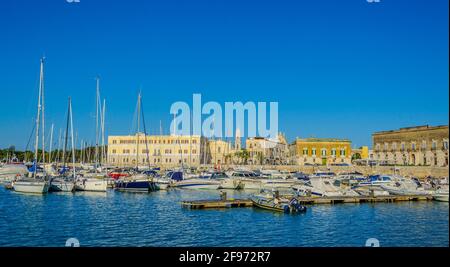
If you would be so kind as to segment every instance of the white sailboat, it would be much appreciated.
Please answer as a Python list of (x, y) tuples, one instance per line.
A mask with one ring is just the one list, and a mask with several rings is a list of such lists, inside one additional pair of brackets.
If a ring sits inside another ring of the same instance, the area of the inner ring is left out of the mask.
[[(97, 178), (79, 177), (76, 182), (76, 190), (83, 191), (106, 192), (108, 184), (107, 180), (103, 178)], [(100, 102), (100, 96), (99, 79), (97, 76), (96, 81), (97, 88), (96, 93), (96, 141), (95, 158), (96, 162), (95, 167), (95, 172), (98, 173), (99, 161), (99, 147), (98, 149), (99, 141), (99, 136), (98, 132), (99, 124), (99, 115), (101, 108), (99, 104)]]
[[(40, 64), (40, 73), (39, 92), (37, 109), (36, 128), (35, 153), (35, 158), (34, 165), (33, 176), (34, 177), (30, 178), (23, 176), (16, 180), (12, 182), (12, 187), (16, 192), (38, 194), (44, 194), (48, 192), (50, 186), (45, 172), (42, 178), (38, 178), (36, 174), (37, 170), (38, 152), (39, 142), (39, 138), (40, 116), (42, 111), (42, 130), (43, 140), (44, 140), (44, 131), (45, 127), (44, 112), (44, 58), (42, 58)], [(42, 143), (42, 160), (45, 166), (45, 145), (44, 141)]]
[(73, 173), (73, 177), (67, 177), (63, 172), (63, 175), (52, 179), (50, 185), (50, 191), (57, 192), (73, 192), (75, 188), (76, 171), (75, 166), (75, 151), (74, 147), (73, 124), (73, 118), (72, 111), (71, 98), (69, 97), (67, 122), (65, 138), (65, 143), (63, 153), (63, 170), (67, 169), (65, 157), (66, 152), (68, 135), (69, 124), (70, 122), (71, 134), (72, 157)]

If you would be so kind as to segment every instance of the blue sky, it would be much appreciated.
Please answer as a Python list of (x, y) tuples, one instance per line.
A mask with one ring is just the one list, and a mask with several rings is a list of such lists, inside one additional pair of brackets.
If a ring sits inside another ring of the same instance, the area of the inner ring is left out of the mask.
[(0, 148), (15, 144), (19, 148), (25, 147), (33, 125), (36, 108), (40, 57), (46, 55), (46, 118), (48, 128), (53, 122), (58, 132), (64, 125), (68, 95), (73, 97), (74, 119), (79, 138), (94, 140), (95, 76), (101, 75), (102, 96), (107, 100), (107, 133), (112, 134), (130, 134), (138, 89), (142, 88), (147, 127), (150, 133), (159, 132), (159, 119), (167, 133), (171, 117), (169, 113), (170, 105), (177, 101), (191, 102), (193, 93), (201, 93), (204, 101), (279, 101), (279, 126), (291, 142), (296, 137), (331, 137), (352, 139), (354, 146), (371, 145), (371, 132), (424, 124), (448, 124), (449, 98), (448, 83), (448, 0), (383, 0), (379, 3), (369, 3), (365, 0), (270, 1), (264, 0), (195, 0), (187, 1), (177, 0), (153, 1), (141, 0), (119, 1), (82, 0), (78, 3), (69, 3), (64, 0), (6, 0), (0, 2), (0, 49), (2, 56), (0, 67)]

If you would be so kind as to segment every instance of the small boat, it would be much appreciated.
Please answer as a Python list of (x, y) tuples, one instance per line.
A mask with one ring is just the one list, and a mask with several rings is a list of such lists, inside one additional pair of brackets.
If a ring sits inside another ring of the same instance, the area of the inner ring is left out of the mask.
[(442, 202), (449, 202), (449, 191), (447, 190), (436, 190), (434, 194), (432, 195), (434, 200)]
[(297, 199), (293, 198), (289, 201), (284, 201), (276, 196), (272, 197), (263, 195), (255, 195), (250, 198), (254, 206), (263, 209), (279, 212), (292, 214), (299, 213), (303, 213), (307, 211), (307, 208), (304, 206), (299, 204)]

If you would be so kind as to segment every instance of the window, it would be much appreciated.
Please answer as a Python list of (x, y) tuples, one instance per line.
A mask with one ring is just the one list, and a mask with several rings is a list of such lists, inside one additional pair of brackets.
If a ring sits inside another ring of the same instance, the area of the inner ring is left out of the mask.
[(327, 154), (327, 150), (326, 149), (322, 149), (321, 152), (321, 154), (324, 158)]
[(333, 148), (331, 151), (331, 155), (334, 156), (336, 156), (336, 148)]
[(304, 156), (308, 155), (308, 149), (307, 148), (303, 148), (303, 155), (306, 155)]
[(344, 148), (340, 150), (340, 155), (342, 156), (346, 156), (346, 152), (345, 148)]
[(316, 149), (314, 147), (312, 150), (312, 155), (315, 156), (316, 154)]
[(415, 150), (416, 149), (416, 145), (417, 144), (413, 143), (411, 145), (412, 150)]
[(450, 149), (449, 148), (448, 140), (444, 140), (443, 145), (444, 149), (446, 150)]
[(434, 141), (432, 143), (432, 149), (436, 149), (437, 145), (437, 143), (438, 142)]

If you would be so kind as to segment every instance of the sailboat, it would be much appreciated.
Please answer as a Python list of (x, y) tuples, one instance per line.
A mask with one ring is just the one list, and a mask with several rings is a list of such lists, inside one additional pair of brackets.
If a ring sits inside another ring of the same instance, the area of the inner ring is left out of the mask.
[(42, 58), (40, 62), (40, 76), (39, 89), (37, 110), (36, 125), (35, 155), (34, 164), (32, 168), (33, 177), (27, 177), (23, 176), (12, 182), (12, 186), (15, 191), (23, 193), (44, 194), (48, 192), (50, 185), (46, 173), (41, 177), (37, 177), (37, 167), (38, 155), (39, 139), (40, 116), (42, 111), (42, 160), (45, 166), (45, 152), (44, 131), (45, 127), (44, 112), (44, 58)]
[[(63, 166), (62, 170), (63, 170), (62, 176), (56, 177), (51, 180), (50, 187), (50, 191), (55, 192), (73, 192), (75, 188), (75, 181), (76, 177), (75, 162), (74, 140), (73, 131), (73, 119), (72, 110), (71, 99), (69, 96), (68, 113), (66, 131), (65, 138), (65, 142), (63, 154)], [(73, 173), (73, 177), (67, 177), (64, 173), (67, 169), (65, 158), (67, 143), (68, 136), (69, 122), (70, 122), (71, 133), (72, 153)]]
[(131, 192), (142, 192), (146, 193), (160, 189), (157, 184), (153, 179), (153, 178), (143, 173), (139, 173), (139, 159), (140, 129), (141, 111), (142, 113), (142, 118), (144, 126), (144, 143), (146, 144), (147, 158), (147, 162), (149, 163), (148, 156), (149, 151), (148, 146), (146, 135), (145, 123), (144, 114), (142, 110), (142, 100), (141, 93), (138, 94), (137, 111), (137, 129), (136, 136), (137, 134), (136, 151), (136, 174), (117, 181), (115, 186), (116, 190), (120, 191)]
[[(104, 177), (100, 178), (79, 177), (76, 182), (76, 190), (85, 191), (106, 192), (108, 184)], [(101, 108), (99, 107), (100, 99), (99, 79), (97, 76), (96, 81), (97, 88), (96, 91), (96, 141), (95, 158), (96, 162), (95, 167), (95, 172), (96, 176), (98, 175), (99, 159), (99, 150), (98, 146), (99, 142), (99, 136), (98, 132), (99, 124), (99, 111)]]

